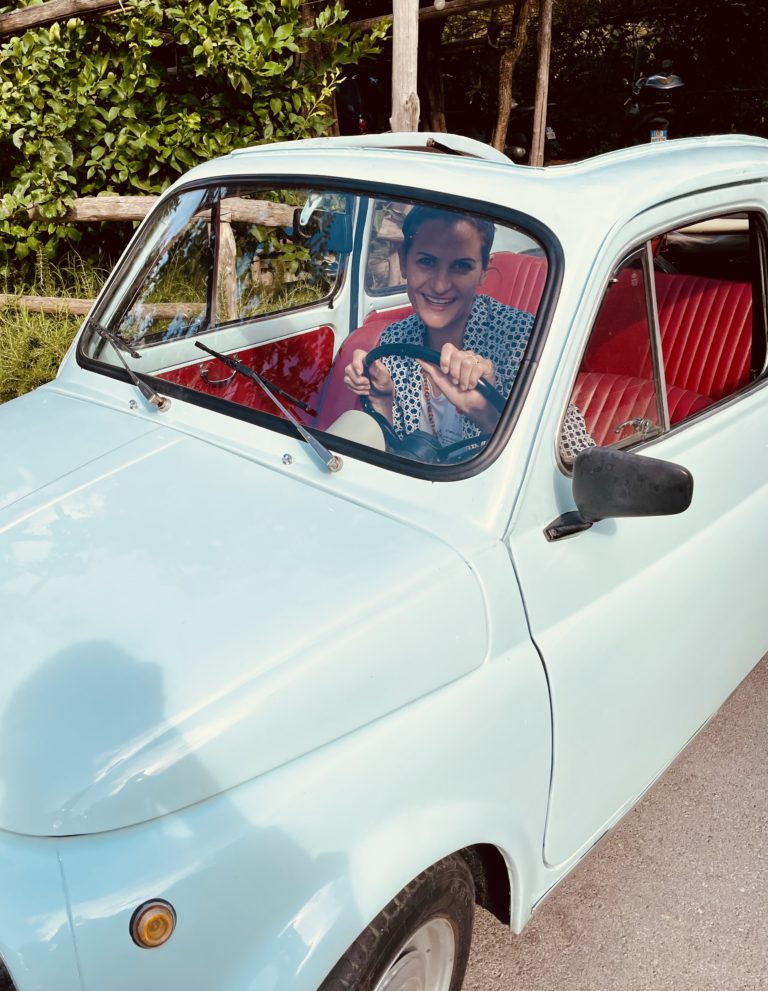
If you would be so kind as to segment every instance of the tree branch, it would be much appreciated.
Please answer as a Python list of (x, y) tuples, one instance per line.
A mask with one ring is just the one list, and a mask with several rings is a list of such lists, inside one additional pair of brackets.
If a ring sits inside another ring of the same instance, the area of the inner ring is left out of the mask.
[[(472, 11), (497, 7), (509, 2), (509, 0), (447, 0), (444, 8), (440, 10), (433, 7), (419, 8), (419, 22), (436, 20)], [(382, 21), (392, 22), (392, 14), (386, 14), (380, 16), (357, 21), (350, 23), (350, 27), (364, 31), (370, 30), (374, 26)]]

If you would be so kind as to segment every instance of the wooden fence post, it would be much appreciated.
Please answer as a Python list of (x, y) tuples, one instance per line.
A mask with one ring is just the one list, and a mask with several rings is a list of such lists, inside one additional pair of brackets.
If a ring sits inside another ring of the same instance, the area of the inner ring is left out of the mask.
[(390, 124), (393, 132), (418, 130), (419, 118), (419, 101), (417, 93), (417, 72), (419, 7), (418, 0), (393, 0), (393, 36), (392, 77), (392, 114)]
[(533, 166), (540, 166), (544, 164), (544, 154), (546, 127), (549, 73), (552, 33), (552, 16), (553, 0), (542, 0), (540, 11), (539, 54), (537, 77), (534, 107), (533, 126), (529, 164)]

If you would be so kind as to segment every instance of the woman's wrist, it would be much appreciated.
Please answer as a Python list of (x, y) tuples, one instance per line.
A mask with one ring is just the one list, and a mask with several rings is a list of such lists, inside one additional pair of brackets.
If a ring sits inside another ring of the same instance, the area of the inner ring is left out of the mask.
[(500, 414), (492, 404), (484, 399), (482, 403), (473, 409), (467, 411), (465, 414), (483, 433), (490, 433), (494, 431), (500, 418)]
[(369, 397), (370, 403), (374, 411), (385, 417), (391, 424), (393, 420), (392, 407), (393, 397), (391, 393), (387, 394), (377, 394), (371, 390)]

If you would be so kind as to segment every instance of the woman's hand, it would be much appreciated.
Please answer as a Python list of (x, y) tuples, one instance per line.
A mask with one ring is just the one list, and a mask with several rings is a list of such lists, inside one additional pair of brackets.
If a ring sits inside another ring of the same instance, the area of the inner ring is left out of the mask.
[(346, 367), (344, 371), (344, 383), (352, 392), (359, 396), (368, 396), (374, 409), (391, 420), (392, 414), (392, 401), (394, 393), (394, 383), (385, 365), (381, 360), (377, 360), (372, 363), (366, 376), (364, 369), (364, 362), (368, 352), (358, 349), (353, 352), (352, 360)]
[(483, 432), (491, 432), (495, 427), (501, 414), (476, 391), (477, 384), (482, 377), (492, 385), (496, 385), (495, 369), (491, 361), (470, 351), (457, 349), (452, 343), (444, 343), (440, 353), (440, 367), (422, 362), (418, 362), (434, 387), (446, 396), (460, 414), (468, 416)]

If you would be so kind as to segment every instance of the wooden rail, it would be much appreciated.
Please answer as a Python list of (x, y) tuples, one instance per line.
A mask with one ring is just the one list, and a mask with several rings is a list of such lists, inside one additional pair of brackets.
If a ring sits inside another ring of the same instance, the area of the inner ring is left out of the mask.
[[(19, 307), (31, 312), (59, 315), (87, 316), (95, 302), (91, 299), (38, 296), (30, 295), (0, 294), (0, 307)], [(161, 319), (171, 319), (180, 315), (191, 317), (197, 316), (205, 312), (205, 304), (201, 303), (154, 303), (144, 304), (140, 307), (141, 313)]]
[[(218, 307), (225, 319), (233, 319), (237, 311), (236, 241), (232, 225), (236, 223), (256, 224), (271, 227), (284, 227), (293, 225), (295, 207), (287, 204), (241, 197), (229, 197), (222, 202), (219, 220), (219, 235), (220, 239), (218, 283), (219, 289)], [(62, 219), (73, 222), (141, 221), (158, 202), (159, 196), (129, 196), (105, 195), (78, 198)], [(25, 295), (0, 294), (0, 307), (15, 306), (37, 313), (82, 316), (89, 314), (94, 300)], [(199, 304), (157, 303), (145, 305), (142, 309), (156, 317), (170, 319), (180, 313), (193, 316), (205, 309)], [(28, 211), (31, 220), (42, 219), (37, 208)], [(204, 219), (210, 219), (210, 210), (206, 209), (199, 214)]]
[[(78, 198), (61, 219), (70, 222), (137, 221), (141, 221), (158, 202), (159, 196), (134, 196), (105, 195)], [(238, 222), (277, 227), (292, 225), (294, 208), (286, 204), (236, 197), (232, 197), (222, 201), (221, 222)], [(46, 219), (41, 216), (38, 208), (33, 208), (27, 212), (31, 220)]]
[[(56, 22), (75, 17), (86, 17), (94, 14), (107, 13), (120, 9), (122, 5), (121, 0), (47, 0), (39, 5), (21, 8), (0, 16), (0, 37), (21, 33), (28, 29), (46, 26)], [(419, 9), (419, 22), (443, 18), (471, 11), (501, 6), (510, 0), (447, 0), (443, 8), (428, 7)], [(356, 30), (367, 31), (383, 20), (391, 22), (393, 16), (389, 14), (348, 23), (350, 27)]]
[(0, 307), (15, 306), (32, 312), (49, 314), (85, 316), (89, 313), (94, 301), (89, 299), (36, 296), (28, 295), (0, 294)]
[(34, 6), (21, 8), (0, 16), (0, 36), (17, 34), (31, 28), (46, 26), (61, 20), (116, 10), (122, 6), (121, 0), (47, 0), (47, 2)]

